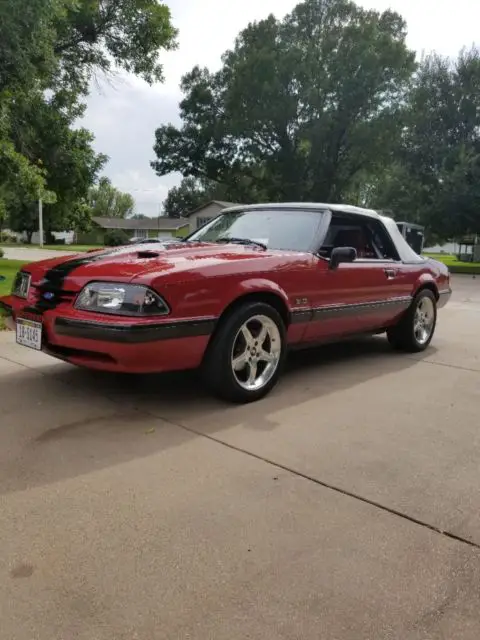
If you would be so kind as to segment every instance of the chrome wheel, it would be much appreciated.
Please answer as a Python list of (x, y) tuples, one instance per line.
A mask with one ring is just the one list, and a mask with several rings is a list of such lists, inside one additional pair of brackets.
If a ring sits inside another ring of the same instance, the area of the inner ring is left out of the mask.
[(434, 326), (435, 318), (435, 309), (433, 300), (429, 297), (423, 297), (420, 301), (415, 311), (414, 320), (414, 336), (419, 345), (425, 345), (431, 337)]
[(269, 317), (265, 315), (255, 315), (248, 319), (240, 328), (236, 335), (231, 352), (231, 366), (236, 382), (244, 389), (248, 391), (257, 391), (266, 385), (274, 375), (280, 363), (282, 351), (282, 341), (280, 332), (275, 322)]

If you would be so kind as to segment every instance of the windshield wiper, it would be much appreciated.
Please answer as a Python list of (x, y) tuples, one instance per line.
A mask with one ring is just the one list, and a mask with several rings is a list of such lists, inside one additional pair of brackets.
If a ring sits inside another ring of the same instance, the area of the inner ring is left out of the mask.
[(229, 237), (225, 237), (223, 238), (219, 238), (215, 241), (218, 243), (228, 243), (246, 245), (254, 245), (262, 248), (266, 251), (268, 249), (267, 245), (261, 242), (247, 238)]

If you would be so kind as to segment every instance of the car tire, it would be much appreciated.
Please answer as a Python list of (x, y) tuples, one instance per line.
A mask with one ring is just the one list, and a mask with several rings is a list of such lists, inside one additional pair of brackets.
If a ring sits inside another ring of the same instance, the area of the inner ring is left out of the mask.
[(435, 330), (437, 318), (437, 303), (435, 295), (430, 289), (422, 289), (414, 298), (409, 308), (398, 324), (392, 327), (387, 330), (387, 336), (390, 343), (395, 349), (413, 353), (424, 351), (429, 345), (433, 337)]
[[(203, 379), (210, 391), (219, 398), (236, 403), (247, 403), (257, 401), (269, 393), (279, 380), (286, 356), (286, 327), (280, 315), (271, 305), (260, 302), (246, 302), (221, 319), (209, 346), (202, 367)], [(270, 361), (266, 360), (267, 355)]]

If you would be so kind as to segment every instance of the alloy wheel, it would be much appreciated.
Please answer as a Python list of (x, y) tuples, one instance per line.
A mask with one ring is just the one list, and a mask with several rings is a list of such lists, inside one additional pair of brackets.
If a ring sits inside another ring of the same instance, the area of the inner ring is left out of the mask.
[(282, 342), (280, 332), (275, 322), (266, 315), (255, 315), (243, 323), (236, 335), (231, 352), (231, 367), (237, 383), (244, 389), (248, 391), (256, 391), (264, 387), (271, 379), (275, 373), (280, 363), (282, 351)]
[(433, 330), (435, 318), (435, 310), (433, 300), (429, 297), (423, 297), (420, 301), (415, 311), (414, 320), (414, 335), (419, 345), (423, 345), (427, 343), (431, 336)]

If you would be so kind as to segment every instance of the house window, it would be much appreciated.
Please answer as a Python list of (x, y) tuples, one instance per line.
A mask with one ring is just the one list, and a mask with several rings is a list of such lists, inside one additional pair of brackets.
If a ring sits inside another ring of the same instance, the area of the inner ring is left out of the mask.
[(197, 220), (197, 228), (199, 228), (211, 220), (211, 217), (198, 217)]
[(145, 229), (137, 229), (139, 230), (135, 230), (134, 235), (136, 237), (142, 239), (146, 239), (148, 236), (148, 231)]

